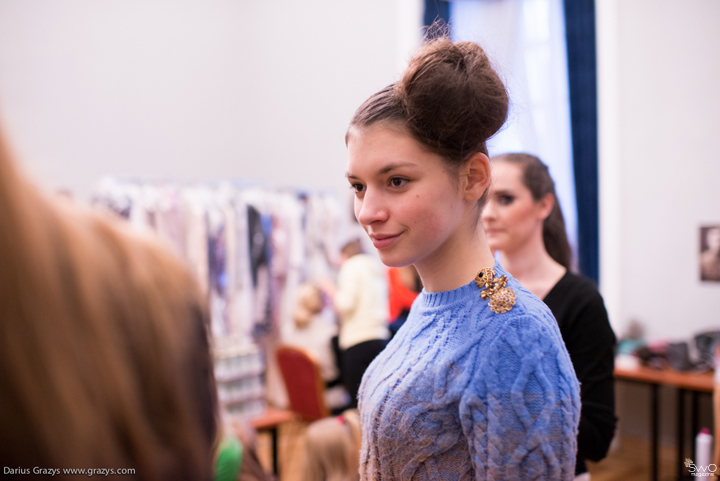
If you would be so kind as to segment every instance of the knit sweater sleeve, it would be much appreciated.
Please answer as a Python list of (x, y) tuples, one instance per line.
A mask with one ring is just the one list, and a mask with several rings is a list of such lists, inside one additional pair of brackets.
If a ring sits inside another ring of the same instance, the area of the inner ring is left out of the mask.
[(476, 356), (476, 370), (460, 402), (461, 424), (466, 437), (476, 479), (551, 480), (573, 480), (577, 444), (576, 440), (579, 415), (579, 387), (570, 361), (557, 331), (551, 324), (528, 315), (510, 318), (486, 348), (469, 354)]

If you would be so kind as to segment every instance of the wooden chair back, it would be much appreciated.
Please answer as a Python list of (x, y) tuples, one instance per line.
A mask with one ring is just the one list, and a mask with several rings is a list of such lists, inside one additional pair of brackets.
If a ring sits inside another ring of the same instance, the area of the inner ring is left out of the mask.
[(290, 404), (290, 409), (309, 422), (324, 418), (330, 415), (324, 400), (325, 383), (320, 374), (319, 365), (311, 354), (300, 348), (288, 346), (281, 346), (276, 351), (276, 356), (286, 388)]

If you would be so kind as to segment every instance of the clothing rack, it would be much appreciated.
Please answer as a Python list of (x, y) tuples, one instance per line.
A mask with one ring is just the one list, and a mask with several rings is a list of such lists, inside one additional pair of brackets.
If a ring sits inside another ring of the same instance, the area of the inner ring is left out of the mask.
[[(330, 193), (307, 190), (273, 189), (240, 179), (214, 180), (209, 182), (185, 184), (169, 181), (148, 181), (107, 177), (95, 189), (92, 202), (95, 206), (115, 213), (126, 219), (136, 228), (153, 232), (187, 264), (208, 297), (211, 313), (211, 328), (216, 366), (253, 366), (246, 374), (241, 367), (233, 373), (218, 375), (219, 392), (225, 400), (235, 400), (238, 412), (251, 415), (264, 408), (264, 404), (255, 402), (264, 395), (280, 399), (274, 404), (283, 404), (284, 393), (272, 394), (283, 386), (267, 388), (266, 370), (273, 346), (278, 343), (283, 326), (291, 324), (297, 286), (303, 283), (336, 276), (339, 263), (340, 241), (346, 237), (348, 219), (343, 218), (344, 210), (336, 197)], [(238, 361), (254, 354), (267, 365), (258, 368), (256, 363)]]

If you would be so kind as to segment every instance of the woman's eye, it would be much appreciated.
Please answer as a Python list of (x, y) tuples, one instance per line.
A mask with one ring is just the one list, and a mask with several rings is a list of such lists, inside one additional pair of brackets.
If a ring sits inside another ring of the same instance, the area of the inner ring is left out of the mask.
[(359, 193), (363, 192), (365, 186), (359, 183), (352, 183), (350, 187), (355, 193)]
[(407, 179), (396, 177), (394, 177), (390, 179), (390, 185), (393, 187), (397, 188), (402, 187), (406, 185), (408, 181)]
[(506, 195), (502, 195), (497, 198), (499, 205), (510, 205), (514, 201), (514, 197)]

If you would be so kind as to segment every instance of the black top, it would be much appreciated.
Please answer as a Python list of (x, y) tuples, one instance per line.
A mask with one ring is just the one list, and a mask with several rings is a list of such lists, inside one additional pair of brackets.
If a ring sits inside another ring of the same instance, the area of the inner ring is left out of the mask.
[(610, 324), (603, 300), (592, 281), (568, 271), (543, 299), (556, 318), (580, 384), (582, 402), (578, 439), (578, 452), (576, 466), (576, 474), (587, 472), (585, 460), (598, 461), (606, 456), (615, 431), (616, 422), (614, 400), (614, 350), (616, 339)]

